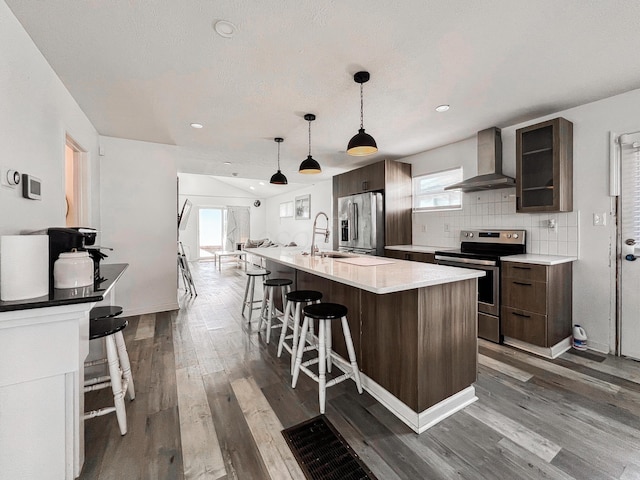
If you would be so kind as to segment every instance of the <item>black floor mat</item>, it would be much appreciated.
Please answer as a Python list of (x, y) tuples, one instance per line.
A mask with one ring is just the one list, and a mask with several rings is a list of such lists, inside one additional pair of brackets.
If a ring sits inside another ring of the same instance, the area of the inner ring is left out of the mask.
[(606, 358), (606, 356), (597, 354), (591, 352), (580, 350), (574, 349), (576, 348), (571, 348), (568, 352), (577, 356), (583, 357), (593, 361), (600, 362), (604, 361)]
[(312, 480), (378, 480), (366, 466), (335, 428), (323, 414), (302, 423), (286, 429), (282, 433), (297, 460), (307, 479)]

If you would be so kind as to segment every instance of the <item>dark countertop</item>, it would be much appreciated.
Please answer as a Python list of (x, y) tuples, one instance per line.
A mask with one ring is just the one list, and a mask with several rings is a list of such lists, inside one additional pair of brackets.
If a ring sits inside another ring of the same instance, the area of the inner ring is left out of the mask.
[(113, 286), (119, 279), (127, 268), (129, 264), (100, 264), (100, 277), (105, 279), (99, 285), (98, 289), (94, 290), (93, 286), (65, 289), (54, 289), (53, 294), (43, 296), (30, 299), (11, 301), (0, 301), (0, 312), (4, 312), (30, 309), (51, 307), (83, 303), (97, 302), (103, 300)]

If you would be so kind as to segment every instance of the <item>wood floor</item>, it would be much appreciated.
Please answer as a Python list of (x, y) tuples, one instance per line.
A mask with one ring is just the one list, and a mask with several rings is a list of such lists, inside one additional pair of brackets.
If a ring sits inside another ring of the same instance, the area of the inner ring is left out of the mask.
[[(191, 264), (199, 296), (182, 298), (180, 311), (132, 317), (124, 333), (131, 358), (137, 397), (127, 405), (129, 434), (121, 438), (113, 414), (86, 421), (86, 458), (81, 479), (304, 479), (279, 431), (319, 414), (316, 384), (302, 374), (296, 390), (289, 387), (289, 354), (276, 358), (276, 340), (266, 345), (255, 320), (249, 325), (240, 315), (245, 275), (233, 262), (218, 272), (212, 262)], [(480, 400), (418, 436), (366, 393), (358, 395), (352, 380), (328, 389), (327, 416), (379, 479), (640, 479), (640, 363), (610, 356), (565, 354), (553, 362), (503, 346), (481, 341), (476, 392)], [(109, 401), (109, 391), (87, 393), (88, 409)]]

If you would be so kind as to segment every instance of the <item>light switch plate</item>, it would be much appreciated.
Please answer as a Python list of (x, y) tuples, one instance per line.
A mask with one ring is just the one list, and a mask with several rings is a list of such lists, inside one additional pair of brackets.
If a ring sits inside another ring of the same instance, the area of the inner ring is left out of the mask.
[(606, 220), (607, 216), (606, 212), (596, 212), (598, 213), (593, 213), (593, 225), (596, 226), (605, 226), (606, 224)]

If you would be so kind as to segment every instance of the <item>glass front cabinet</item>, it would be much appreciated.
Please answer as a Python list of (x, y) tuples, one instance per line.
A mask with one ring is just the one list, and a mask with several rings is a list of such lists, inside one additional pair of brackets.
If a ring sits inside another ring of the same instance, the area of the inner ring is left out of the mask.
[(516, 180), (517, 212), (525, 213), (534, 212), (565, 212), (572, 211), (573, 195), (572, 183), (573, 123), (563, 118), (559, 117), (538, 124), (529, 126), (516, 130)]

